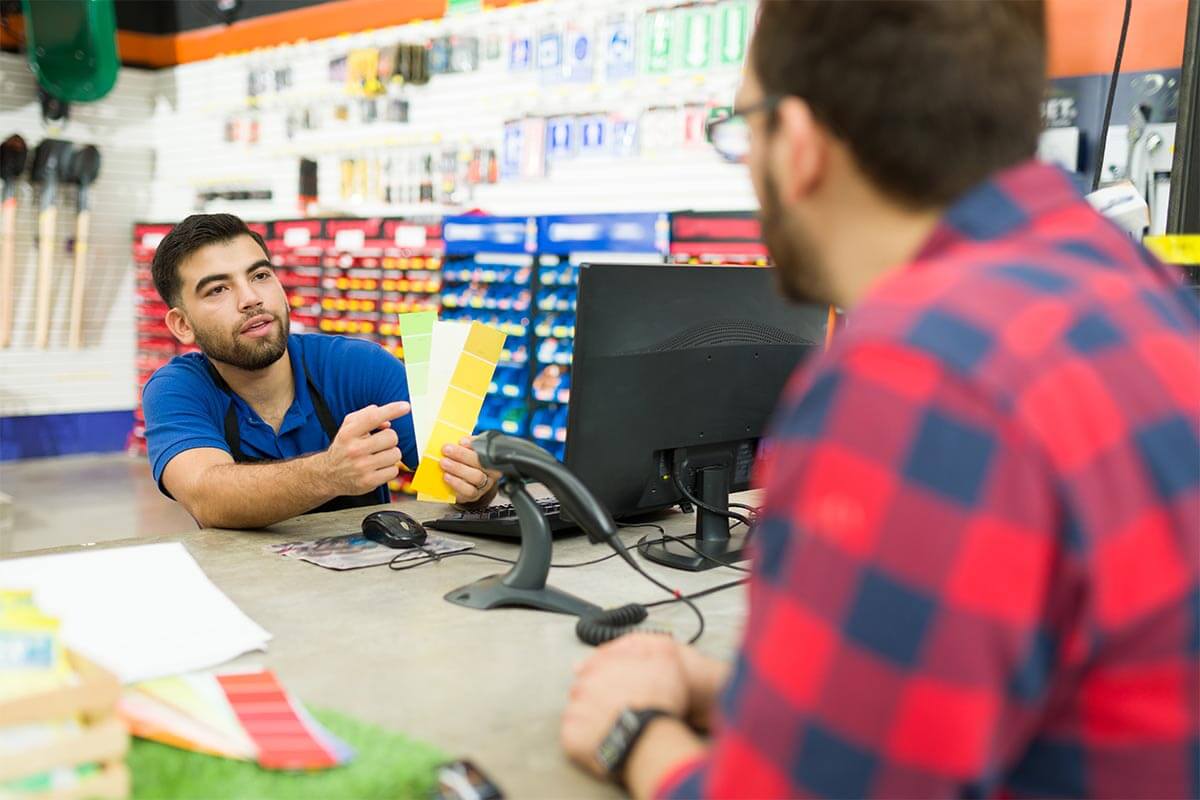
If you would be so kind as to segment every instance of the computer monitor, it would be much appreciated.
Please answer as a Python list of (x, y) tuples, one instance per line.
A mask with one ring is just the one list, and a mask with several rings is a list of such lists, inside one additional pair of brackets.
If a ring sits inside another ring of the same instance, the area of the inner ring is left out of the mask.
[[(685, 500), (675, 481), (705, 505), (727, 512), (730, 493), (750, 488), (753, 464), (761, 438), (786, 383), (800, 362), (823, 341), (827, 308), (789, 304), (778, 294), (774, 269), (751, 267), (603, 264), (584, 264), (580, 271), (565, 463), (619, 520), (667, 508)], [(695, 546), (709, 558), (671, 542), (639, 548), (648, 559), (677, 568), (698, 570), (741, 559), (744, 533), (731, 534), (729, 518), (698, 508)]]

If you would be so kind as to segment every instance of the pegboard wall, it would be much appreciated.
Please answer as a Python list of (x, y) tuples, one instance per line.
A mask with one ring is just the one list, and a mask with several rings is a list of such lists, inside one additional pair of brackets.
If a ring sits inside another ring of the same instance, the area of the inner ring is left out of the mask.
[(91, 224), (82, 349), (67, 349), (67, 333), (75, 232), (76, 188), (60, 186), (53, 263), (54, 287), (49, 349), (34, 349), (33, 312), (37, 251), (38, 189), (29, 179), (29, 168), (17, 184), (15, 255), (14, 328), (11, 346), (0, 351), (0, 417), (132, 409), (135, 401), (133, 299), (129, 241), (133, 220), (152, 214), (151, 185), (154, 173), (153, 103), (160, 77), (156, 72), (122, 68), (116, 87), (100, 102), (73, 105), (68, 121), (52, 132), (43, 125), (33, 77), (24, 57), (3, 52), (0, 56), (0, 139), (17, 133), (28, 143), (30, 164), (35, 146), (47, 136), (97, 146), (103, 155), (100, 173), (90, 190)]
[[(319, 213), (361, 216), (451, 212), (477, 207), (497, 215), (687, 209), (748, 209), (756, 206), (745, 169), (722, 162), (703, 140), (703, 120), (711, 107), (731, 104), (755, 10), (750, 0), (724, 0), (671, 9), (671, 2), (547, 0), (538, 3), (475, 13), (185, 65), (170, 71), (159, 102), (168, 108), (156, 130), (159, 160), (155, 186), (156, 218), (174, 219), (198, 209), (231, 211), (247, 218), (277, 218), (298, 213), (300, 159), (316, 162)], [(403, 42), (427, 49), (432, 75), (423, 85), (385, 79), (362, 96), (354, 94), (355, 75), (371, 71), (370, 52), (377, 49), (384, 60)]]

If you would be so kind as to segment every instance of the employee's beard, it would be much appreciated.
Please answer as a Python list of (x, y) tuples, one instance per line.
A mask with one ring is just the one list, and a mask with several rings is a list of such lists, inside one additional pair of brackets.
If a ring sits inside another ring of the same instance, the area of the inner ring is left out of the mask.
[(764, 175), (764, 197), (761, 204), (760, 216), (763, 238), (775, 267), (775, 272), (781, 293), (790, 300), (799, 303), (831, 304), (831, 290), (822, 270), (810, 238), (797, 222), (787, 220), (779, 202), (776, 184), (771, 175)]
[(249, 319), (260, 314), (269, 312), (259, 311), (254, 314), (244, 317), (230, 334), (194, 327), (196, 342), (203, 353), (210, 359), (248, 371), (264, 370), (280, 359), (286, 351), (287, 338), (289, 331), (289, 320), (287, 316), (272, 315), (279, 324), (274, 332), (268, 337), (248, 339), (240, 335), (241, 326)]

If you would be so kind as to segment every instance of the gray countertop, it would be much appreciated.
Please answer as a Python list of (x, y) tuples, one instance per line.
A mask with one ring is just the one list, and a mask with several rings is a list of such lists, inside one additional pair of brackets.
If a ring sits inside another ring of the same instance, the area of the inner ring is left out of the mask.
[[(216, 585), (273, 636), (268, 651), (239, 659), (269, 667), (306, 704), (338, 710), (426, 741), (454, 756), (472, 758), (513, 798), (616, 797), (618, 790), (593, 780), (569, 765), (558, 744), (558, 721), (572, 677), (572, 667), (592, 650), (574, 637), (575, 618), (524, 609), (472, 610), (444, 601), (443, 594), (478, 578), (507, 571), (506, 565), (463, 556), (399, 573), (383, 567), (337, 572), (264, 551), (266, 545), (355, 532), (366, 509), (303, 516), (259, 532), (200, 530), (167, 537), (106, 543), (102, 547), (180, 540)], [(666, 595), (615, 557), (597, 565), (551, 571), (550, 584), (604, 607), (663, 599)], [(738, 644), (745, 613), (745, 587), (737, 587), (696, 600), (706, 618), (707, 630), (697, 646), (707, 654), (730, 659)], [(691, 592), (740, 578), (744, 575), (724, 567), (694, 574), (661, 568), (636, 557), (661, 582)], [(682, 603), (652, 610), (650, 622), (686, 641), (698, 626), (694, 614)], [(613, 552), (578, 535), (555, 540), (554, 562), (567, 563), (589, 560)], [(421, 520), (438, 517), (446, 507), (409, 501), (394, 505)], [(692, 533), (693, 516), (673, 513), (658, 520), (670, 534)], [(479, 539), (475, 551), (515, 558), (517, 544)], [(627, 545), (656, 530), (640, 528), (620, 531)]]

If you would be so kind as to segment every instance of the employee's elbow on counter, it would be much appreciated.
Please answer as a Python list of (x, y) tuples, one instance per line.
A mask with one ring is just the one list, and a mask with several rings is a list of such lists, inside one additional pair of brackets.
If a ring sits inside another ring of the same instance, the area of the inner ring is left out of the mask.
[(180, 497), (180, 502), (201, 528), (243, 529), (260, 527), (268, 524), (272, 521), (260, 519), (245, 509), (232, 508), (216, 497), (194, 496), (185, 499)]
[(200, 528), (236, 529), (251, 529), (264, 527), (278, 520), (266, 520), (254, 515), (236, 511), (209, 508), (202, 505), (185, 506)]
[(207, 508), (204, 504), (198, 503), (184, 503), (184, 506), (200, 528), (227, 528), (234, 527), (217, 510)]
[(173, 493), (175, 497), (201, 528), (247, 529), (270, 524), (270, 520), (260, 520), (255, 510), (241, 507), (235, 498), (222, 496), (227, 489), (221, 480), (219, 470), (222, 465), (213, 465), (201, 469), (183, 486)]

